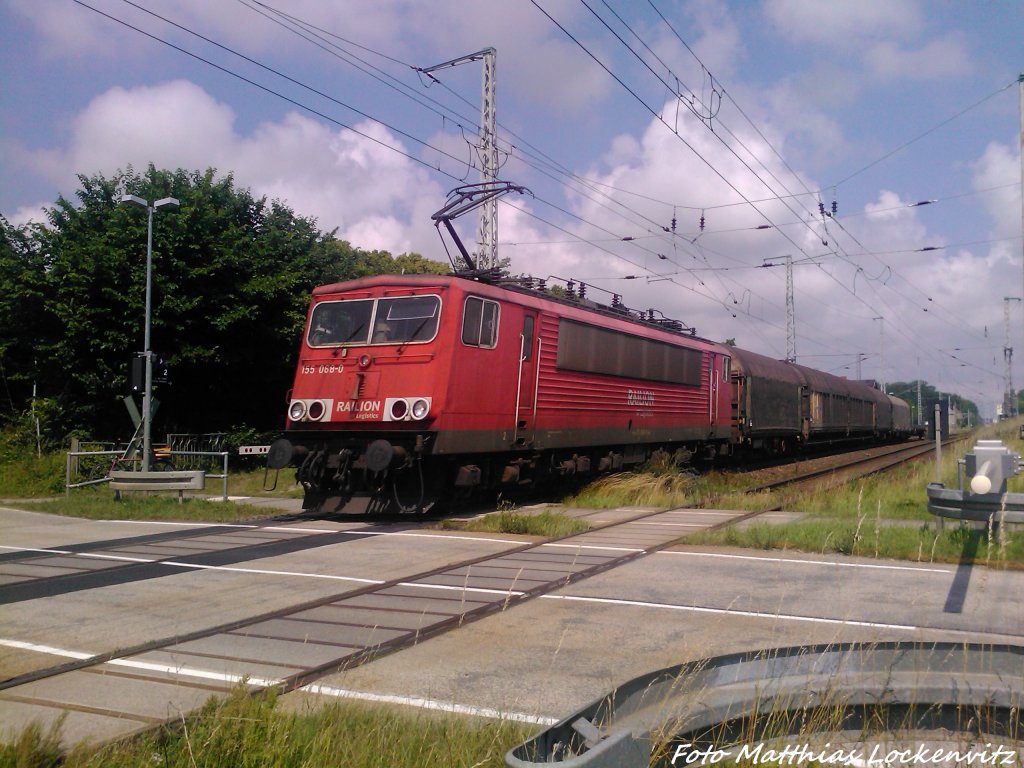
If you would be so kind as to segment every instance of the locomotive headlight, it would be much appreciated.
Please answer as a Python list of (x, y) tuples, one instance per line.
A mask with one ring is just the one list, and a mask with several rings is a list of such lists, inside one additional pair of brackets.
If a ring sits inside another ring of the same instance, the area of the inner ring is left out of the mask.
[(432, 397), (422, 397), (411, 396), (403, 397), (385, 398), (383, 420), (391, 422), (408, 421), (419, 421), (424, 419), (429, 415), (432, 401)]
[(392, 402), (390, 412), (392, 420), (401, 420), (405, 418), (408, 412), (408, 404), (405, 400), (397, 399)]
[(288, 415), (291, 420), (296, 422), (302, 420), (306, 413), (306, 406), (301, 400), (295, 400), (289, 405)]
[(319, 421), (324, 416), (325, 410), (325, 406), (323, 402), (318, 400), (315, 400), (310, 403), (308, 410), (308, 416), (310, 420)]
[(371, 359), (369, 355), (364, 354), (359, 357), (358, 363), (361, 368), (365, 368), (369, 366)]
[(421, 420), (425, 418), (429, 412), (430, 404), (428, 400), (420, 398), (413, 403), (411, 411), (412, 419)]

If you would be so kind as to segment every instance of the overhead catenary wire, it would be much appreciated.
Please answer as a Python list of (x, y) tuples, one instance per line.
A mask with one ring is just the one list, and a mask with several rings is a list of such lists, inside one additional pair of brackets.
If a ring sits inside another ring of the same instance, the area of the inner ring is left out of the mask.
[[(766, 143), (770, 146), (770, 142), (768, 142), (766, 138), (763, 134), (751, 120), (747, 116), (731, 96), (729, 96), (731, 103), (733, 103), (744, 117), (752, 126)], [(793, 173), (794, 177), (800, 180), (799, 175), (794, 172), (788, 165), (779, 153), (775, 149), (774, 147), (771, 147), (772, 151), (780, 158), (790, 172)], [(607, 209), (609, 207), (601, 201), (599, 201), (592, 197), (588, 198), (597, 204)], [(392, 57), (386, 57), (395, 62), (403, 64), (404, 66), (408, 66), (407, 64), (399, 60)], [(634, 237), (623, 237), (618, 239), (620, 239), (624, 241), (629, 240), (634, 240), (638, 238)], [(642, 237), (649, 237), (653, 238), (659, 236), (653, 233), (646, 234)], [(795, 197), (799, 196), (797, 192), (788, 196)], [(263, 7), (270, 7), (263, 3), (258, 3)], [(836, 253), (834, 254), (830, 254), (830, 256), (840, 256), (840, 254)], [(678, 34), (673, 28), (673, 32), (678, 38)], [(780, 224), (777, 226), (786, 226), (789, 224)], [(680, 41), (685, 45), (685, 40), (684, 42), (680, 37)], [(365, 50), (371, 50), (361, 46), (359, 46)], [(808, 191), (805, 184), (804, 186), (806, 192)], [(610, 187), (608, 188), (615, 189), (615, 187)], [(766, 198), (769, 199), (778, 199), (776, 198)], [(653, 200), (655, 198), (649, 198)], [(616, 253), (611, 255), (616, 255)], [(607, 3), (604, 4), (607, 6)], [(686, 47), (689, 49), (689, 46)], [(746, 150), (749, 152), (749, 149)], [(653, 2), (652, 5), (653, 8)], [(288, 15), (284, 14), (286, 16)], [(593, 242), (593, 240), (590, 241)]]
[[(591, 57), (592, 58), (599, 63), (599, 65), (603, 67), (607, 72), (609, 72), (616, 81), (621, 83), (634, 97), (635, 98), (642, 103), (644, 103), (642, 99), (637, 95), (635, 90), (634, 90), (629, 86), (620, 78), (619, 78), (608, 70), (608, 68), (604, 66), (602, 62), (590, 51), (576, 38), (569, 33), (554, 19), (546, 12), (545, 13), (562, 31), (565, 34), (576, 44), (584, 49)], [(850, 262), (851, 266), (855, 267), (857, 271), (855, 273), (854, 271), (855, 278), (858, 273), (863, 273), (864, 270), (860, 267), (851, 259), (849, 254), (844, 253), (843, 249), (839, 247), (838, 243), (834, 248), (834, 252), (830, 254), (832, 256), (846, 260)], [(600, 19), (602, 23), (610, 31), (615, 35), (616, 39), (620, 40), (625, 45), (629, 48), (634, 55), (637, 55), (635, 51), (627, 45), (620, 35), (618, 35), (611, 30), (610, 29), (604, 19)], [(586, 7), (595, 15), (598, 15), (594, 10), (586, 1), (587, 0), (581, 0)], [(827, 230), (828, 220), (826, 219), (822, 216), (822, 221), (823, 231), (827, 232)], [(858, 241), (847, 231), (844, 229), (845, 233), (852, 239), (860, 245)], [(965, 110), (960, 113), (966, 112), (973, 108), (973, 106), (977, 105), (977, 103), (970, 106)], [(646, 109), (650, 112), (654, 113), (653, 112), (648, 104), (644, 104)], [(668, 87), (668, 83), (666, 83), (664, 79), (660, 78), (658, 78), (660, 82), (661, 82)], [(891, 275), (892, 270), (891, 266), (887, 265), (886, 264), (886, 268)], [(656, 73), (653, 73), (649, 66), (648, 67), (644, 61), (647, 70), (656, 76)], [(826, 241), (833, 241), (836, 239), (834, 238), (829, 236)], [(841, 283), (840, 284), (844, 289), (849, 291), (850, 290), (846, 286)], [(622, 20), (620, 16), (612, 11), (616, 18)], [(925, 310), (923, 311), (928, 311), (928, 307), (926, 306), (923, 307), (919, 305), (919, 308), (923, 308)], [(689, 144), (689, 142), (684, 141), (691, 149), (691, 151), (693, 147)], [(866, 252), (867, 249), (866, 249), (861, 246), (861, 251)], [(607, 2), (604, 2), (605, 6), (610, 8), (610, 6), (608, 6)], [(707, 68), (703, 68), (703, 66), (701, 62), (701, 67), (703, 70), (707, 70)], [(726, 94), (723, 88), (721, 91), (722, 94)], [(743, 114), (741, 110), (739, 110), (741, 114), (745, 117), (745, 113), (744, 112)], [(703, 216), (701, 216), (701, 226), (703, 222)], [(628, 25), (625, 25), (625, 23), (622, 24), (628, 28), (626, 29), (630, 29)], [(649, 52), (650, 49), (649, 46), (645, 46)], [(757, 209), (759, 213), (763, 213), (762, 212), (755, 207), (756, 211)], [(903, 295), (905, 299), (910, 299), (904, 295)], [(775, 177), (772, 173), (772, 177), (777, 179), (777, 177)], [(793, 175), (797, 176), (799, 180), (799, 175), (795, 174)], [(535, 6), (537, 6), (537, 2), (535, 0)], [(682, 41), (685, 46), (685, 41), (680, 40)], [(759, 134), (763, 136), (759, 130)], [(774, 147), (772, 147), (773, 153), (774, 151)], [(826, 242), (823, 238), (822, 242)], [(931, 297), (927, 300), (931, 301)], [(686, 46), (689, 51), (689, 46)], [(755, 129), (757, 129), (756, 125), (755, 127), (754, 125)], [(738, 108), (738, 103), (737, 105), (737, 110)], [(944, 123), (949, 121), (944, 121)], [(730, 148), (729, 146), (730, 150), (731, 152), (731, 146)], [(804, 185), (806, 190), (806, 185)], [(639, 36), (636, 37), (639, 39)], [(789, 169), (792, 171), (792, 168)], [(543, 7), (541, 10), (543, 11)], [(748, 202), (750, 201), (746, 201), (744, 202)], [(823, 214), (823, 210), (822, 208), (822, 212)], [(788, 168), (787, 164), (786, 167)], [(748, 167), (749, 169), (749, 166), (745, 166)], [(651, 5), (653, 5), (652, 2)], [(691, 52), (692, 54), (692, 49)], [(671, 130), (671, 125), (670, 128)]]
[[(458, 181), (457, 177), (389, 144), (280, 92), (184, 48), (92, 6), (82, 0), (74, 0), (77, 4), (168, 47), (281, 99), (299, 108), (383, 146), (432, 170), (442, 173), (452, 179)], [(430, 148), (430, 144), (395, 128), (348, 104), (332, 97), (285, 74), (254, 60), (185, 27), (138, 6), (128, 0), (122, 0), (157, 18), (219, 48), (329, 100), (333, 103), (353, 111), (367, 119), (375, 121), (421, 145)], [(537, 198), (541, 202), (549, 205), (562, 212), (584, 220), (561, 207)], [(624, 260), (634, 266), (643, 267), (617, 253), (606, 251), (613, 257)], [(724, 306), (724, 301), (711, 295), (705, 295), (717, 304)], [(527, 211), (527, 215), (536, 216)]]
[[(274, 93), (273, 89), (268, 89), (261, 84), (253, 82), (249, 79), (242, 77), (244, 81), (282, 97), (299, 107), (344, 128), (353, 130), (357, 134), (363, 136), (364, 134), (350, 126), (325, 114), (318, 110), (312, 109), (304, 105), (300, 104), (295, 100), (282, 94)], [(435, 165), (423, 162), (420, 158), (408, 153), (403, 153), (407, 157), (417, 162), (431, 170), (440, 171), (450, 178), (454, 177), (451, 173), (447, 173), (443, 170)], [(634, 237), (634, 240), (643, 238), (649, 242), (656, 242), (661, 235), (652, 232), (641, 236), (641, 238)], [(705, 251), (710, 252), (710, 249), (703, 248), (697, 255), (691, 253), (687, 254), (687, 258), (704, 259), (703, 255)], [(622, 259), (622, 255), (613, 251), (607, 251), (608, 255), (618, 259)], [(585, 217), (577, 217), (581, 224), (589, 226), (593, 222), (588, 222)], [(678, 237), (668, 239), (675, 241), (678, 246), (682, 246), (683, 244)], [(465, 164), (465, 158), (460, 158), (456, 159), (463, 167)], [(695, 276), (696, 270), (692, 268), (688, 271), (691, 277)], [(645, 252), (649, 254), (657, 253), (653, 248)], [(219, 66), (209, 61), (205, 62), (220, 69)], [(834, 258), (839, 258), (838, 255), (834, 255), (830, 253), (828, 256)], [(564, 208), (557, 206), (553, 206), (558, 210), (564, 211)], [(586, 243), (591, 241), (582, 238), (581, 242)], [(631, 247), (636, 247), (639, 243), (631, 243)], [(392, 128), (385, 123), (382, 123), (390, 130)], [(408, 139), (411, 141), (421, 141), (414, 138)], [(609, 187), (616, 191), (622, 191), (614, 187)], [(720, 299), (712, 298), (717, 304)], [(786, 226), (786, 223), (780, 223), (779, 226)], [(541, 203), (546, 205), (547, 201), (542, 200)], [(624, 236), (617, 239), (625, 241)], [(631, 263), (627, 260), (623, 260), (623, 263)], [(602, 182), (595, 182), (599, 187)], [(366, 138), (374, 139), (372, 136), (366, 136)], [(652, 276), (656, 275), (656, 272), (651, 272)], [(376, 119), (371, 116), (366, 119)], [(671, 250), (667, 252), (672, 257)], [(422, 143), (429, 146), (427, 142)], [(538, 220), (543, 221), (539, 216)], [(395, 63), (399, 60), (394, 59)], [(742, 205), (747, 203), (738, 203)], [(650, 258), (654, 258), (653, 254)], [(393, 149), (395, 147), (388, 147)]]

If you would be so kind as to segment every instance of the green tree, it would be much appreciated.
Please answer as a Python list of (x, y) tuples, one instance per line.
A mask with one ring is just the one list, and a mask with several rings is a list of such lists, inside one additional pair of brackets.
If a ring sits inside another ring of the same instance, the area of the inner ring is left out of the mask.
[[(963, 414), (965, 424), (969, 417), (971, 425), (976, 425), (980, 423), (980, 417), (977, 404), (957, 394), (947, 392), (941, 393), (933, 386), (921, 380), (921, 399), (926, 411), (922, 416), (922, 421), (929, 421), (933, 415), (927, 412), (927, 403), (939, 398), (948, 399), (951, 405), (956, 408)], [(916, 380), (909, 382), (892, 382), (888, 384), (888, 392), (907, 401), (911, 406), (915, 420), (917, 416), (917, 394), (918, 382)]]
[(30, 227), (15, 228), (0, 214), (0, 414), (13, 416), (26, 406), (35, 377), (38, 345), (43, 336), (45, 312), (45, 262), (34, 241)]
[[(145, 173), (119, 172), (111, 178), (80, 176), (76, 203), (61, 197), (47, 213), (50, 224), (27, 231), (4, 225), (0, 265), (0, 285), (6, 302), (0, 324), (0, 360), (16, 369), (8, 378), (19, 385), (28, 379), (35, 357), (41, 393), (56, 399), (61, 431), (82, 428), (95, 437), (123, 436), (132, 429), (121, 399), (127, 394), (129, 362), (143, 348), (147, 212), (118, 202), (124, 192), (152, 201), (169, 196), (180, 200), (180, 209), (157, 211), (153, 221), (153, 288), (151, 348), (165, 359), (173, 383), (157, 387), (155, 395), (162, 403), (155, 419), (154, 431), (212, 431), (243, 425), (265, 429), (280, 426), (310, 292), (315, 285), (383, 272), (445, 271), (444, 267), (412, 253), (393, 258), (384, 251), (364, 252), (317, 229), (315, 220), (297, 215), (286, 206), (235, 187), (231, 174), (218, 178), (215, 171), (158, 170), (151, 165)], [(24, 391), (9, 395), (11, 408), (24, 407)]]
[(323, 243), (323, 257), (339, 280), (347, 280), (381, 274), (447, 274), (450, 270), (450, 265), (429, 260), (416, 253), (406, 253), (393, 257), (389, 252), (380, 250), (367, 251), (354, 247), (346, 241), (333, 239), (333, 232)]

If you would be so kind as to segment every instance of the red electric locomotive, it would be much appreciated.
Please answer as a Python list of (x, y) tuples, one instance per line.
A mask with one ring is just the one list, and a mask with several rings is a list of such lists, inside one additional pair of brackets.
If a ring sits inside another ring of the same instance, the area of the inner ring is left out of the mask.
[(314, 291), (287, 411), (286, 434), (269, 448), (268, 466), (277, 470), (293, 464), (305, 491), (304, 507), (338, 510), (357, 492), (371, 497), (369, 511), (427, 511), (440, 496), (476, 489), (531, 485), (550, 477), (615, 470), (645, 461), (654, 450), (685, 448), (712, 457), (737, 449), (780, 451), (852, 437), (886, 439), (909, 432), (909, 405), (870, 386), (697, 338), (678, 322), (624, 308), (615, 295), (610, 307), (587, 300), (583, 284), (568, 282), (563, 296), (492, 270), (479, 270), (450, 222), (505, 192), (526, 190), (503, 181), (457, 188), (432, 219), (445, 226), (469, 270), (445, 276), (380, 276), (320, 287)]
[(371, 510), (425, 511), (444, 492), (532, 484), (546, 477), (617, 469), (644, 461), (657, 447), (725, 452), (732, 430), (729, 349), (678, 331), (681, 325), (615, 307), (601, 307), (572, 293), (565, 299), (515, 284), (492, 284), (460, 276), (376, 276), (314, 290), (288, 407), (285, 436), (273, 444), (267, 461), (272, 469), (293, 465), (306, 491), (305, 508), (338, 509), (357, 493), (371, 496)]

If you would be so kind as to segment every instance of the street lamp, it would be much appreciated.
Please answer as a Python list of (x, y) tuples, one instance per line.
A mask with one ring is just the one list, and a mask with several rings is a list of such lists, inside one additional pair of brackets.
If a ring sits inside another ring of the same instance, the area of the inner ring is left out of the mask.
[(179, 207), (179, 200), (172, 197), (163, 198), (151, 204), (136, 195), (122, 194), (120, 202), (144, 208), (148, 211), (146, 276), (144, 343), (145, 373), (145, 381), (143, 399), (143, 448), (142, 471), (149, 471), (151, 454), (151, 424), (152, 352), (150, 348), (152, 274), (152, 247), (153, 215), (156, 210), (166, 209), (175, 209)]

